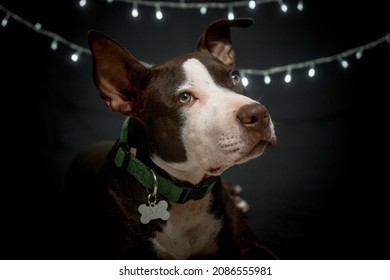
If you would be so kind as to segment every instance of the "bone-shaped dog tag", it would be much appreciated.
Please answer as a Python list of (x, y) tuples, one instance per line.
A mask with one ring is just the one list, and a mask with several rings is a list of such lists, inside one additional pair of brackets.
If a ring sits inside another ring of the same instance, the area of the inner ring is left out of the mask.
[(168, 206), (168, 204), (165, 200), (161, 200), (158, 204), (154, 203), (149, 203), (149, 205), (143, 204), (141, 204), (138, 208), (138, 210), (141, 215), (140, 219), (141, 223), (145, 224), (149, 224), (150, 220), (157, 219), (168, 220), (170, 216), (170, 214), (167, 210)]

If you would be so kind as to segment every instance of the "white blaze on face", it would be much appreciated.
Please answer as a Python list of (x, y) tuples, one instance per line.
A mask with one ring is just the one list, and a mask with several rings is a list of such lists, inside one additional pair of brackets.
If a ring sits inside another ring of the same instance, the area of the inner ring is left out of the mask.
[[(260, 155), (264, 149), (263, 148), (254, 153), (250, 153), (258, 143), (260, 136), (256, 137), (248, 137), (246, 130), (241, 127), (236, 117), (237, 111), (243, 106), (257, 102), (245, 96), (238, 94), (227, 88), (222, 87), (216, 84), (207, 69), (199, 60), (192, 58), (183, 63), (183, 68), (186, 78), (183, 84), (178, 87), (177, 92), (190, 92), (196, 100), (188, 104), (185, 104), (182, 108), (183, 122), (181, 133), (187, 156), (187, 161), (183, 163), (166, 163), (156, 156), (152, 158), (155, 163), (162, 167), (175, 178), (189, 181), (193, 183), (197, 183), (203, 178), (204, 174), (215, 175), (219, 175), (222, 171), (236, 163), (241, 163)], [(188, 177), (190, 173), (191, 178)]]

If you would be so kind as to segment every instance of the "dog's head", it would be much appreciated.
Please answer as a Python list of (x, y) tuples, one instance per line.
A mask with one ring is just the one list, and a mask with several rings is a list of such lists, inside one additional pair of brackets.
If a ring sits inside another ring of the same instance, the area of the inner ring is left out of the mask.
[(239, 73), (235, 68), (235, 53), (232, 47), (229, 27), (249, 27), (253, 20), (246, 18), (239, 18), (234, 20), (221, 20), (211, 23), (199, 37), (195, 52), (179, 56), (163, 63), (158, 64), (150, 68), (146, 67), (115, 41), (96, 31), (89, 31), (88, 37), (93, 59), (93, 75), (95, 83), (105, 103), (110, 110), (122, 113), (136, 119), (143, 125), (146, 132), (148, 151), (152, 160), (174, 178), (196, 184), (205, 177), (219, 174), (232, 165), (241, 163), (261, 155), (267, 146), (274, 144), (276, 140), (272, 121), (266, 107), (246, 96)]

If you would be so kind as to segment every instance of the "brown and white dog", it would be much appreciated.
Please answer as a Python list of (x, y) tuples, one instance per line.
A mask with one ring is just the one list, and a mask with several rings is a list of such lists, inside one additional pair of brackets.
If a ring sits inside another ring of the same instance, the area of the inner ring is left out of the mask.
[(73, 214), (70, 219), (69, 243), (75, 258), (132, 259), (274, 259), (274, 254), (258, 242), (246, 222), (242, 213), (232, 200), (228, 188), (224, 187), (220, 178), (222, 172), (233, 165), (242, 163), (260, 156), (268, 146), (275, 144), (276, 140), (273, 124), (266, 107), (246, 96), (239, 73), (235, 68), (235, 54), (231, 44), (230, 27), (249, 27), (253, 21), (248, 18), (240, 18), (233, 20), (220, 20), (209, 24), (197, 42), (197, 51), (182, 55), (150, 68), (145, 66), (115, 41), (97, 31), (89, 31), (88, 37), (93, 59), (93, 78), (102, 98), (109, 109), (126, 115), (119, 140), (114, 143), (100, 143), (80, 153), (72, 163), (67, 177), (69, 200)]

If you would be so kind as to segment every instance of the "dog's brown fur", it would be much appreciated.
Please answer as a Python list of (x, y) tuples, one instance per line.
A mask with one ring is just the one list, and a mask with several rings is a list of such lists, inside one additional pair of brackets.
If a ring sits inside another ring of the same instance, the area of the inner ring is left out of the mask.
[[(119, 143), (107, 142), (98, 144), (80, 153), (72, 163), (67, 178), (69, 201), (72, 214), (68, 220), (72, 225), (69, 238), (74, 241), (70, 250), (75, 258), (134, 259), (196, 259), (200, 258), (227, 259), (272, 259), (276, 256), (258, 241), (246, 222), (242, 212), (235, 204), (231, 197), (232, 191), (224, 187), (219, 177), (211, 193), (199, 200), (191, 200), (183, 204), (168, 201), (170, 217), (168, 221), (154, 220), (147, 224), (141, 224), (137, 207), (145, 202), (147, 194), (144, 186), (128, 172), (114, 165), (115, 154)], [(151, 149), (167, 161), (182, 161), (187, 157), (181, 142), (172, 137), (172, 143), (160, 153), (157, 146), (164, 141), (148, 124), (152, 124), (153, 114), (160, 112), (159, 118), (168, 112), (156, 95), (154, 101), (144, 94), (150, 91), (150, 85), (152, 74), (116, 43), (102, 34), (94, 32), (89, 35), (94, 62), (95, 81), (100, 92), (109, 109), (132, 116), (132, 121), (129, 125), (129, 146), (137, 148), (137, 158), (164, 177), (176, 180), (151, 159)], [(187, 55), (184, 59), (194, 57), (202, 61), (211, 61), (221, 68), (231, 69), (234, 65), (235, 54), (231, 47), (229, 27), (234, 26), (246, 27), (251, 23), (249, 19), (238, 19), (234, 21), (219, 21), (210, 25), (198, 41), (198, 52)], [(264, 124), (252, 123), (251, 116), (247, 117), (246, 111), (241, 118), (250, 118), (243, 125), (249, 132), (263, 135), (262, 141), (271, 144), (275, 142), (269, 127), (270, 119), (264, 106), (258, 105), (250, 110), (261, 110)], [(169, 66), (163, 65), (155, 67), (157, 73), (164, 73), (163, 68), (173, 67), (168, 62)], [(230, 85), (234, 90), (243, 91), (241, 85)], [(146, 102), (153, 102), (153, 109), (148, 111)], [(158, 194), (158, 201), (168, 199)], [(178, 58), (175, 63), (180, 64), (182, 58)], [(173, 126), (169, 129), (174, 131), (178, 129)], [(169, 124), (174, 124), (174, 117)]]

